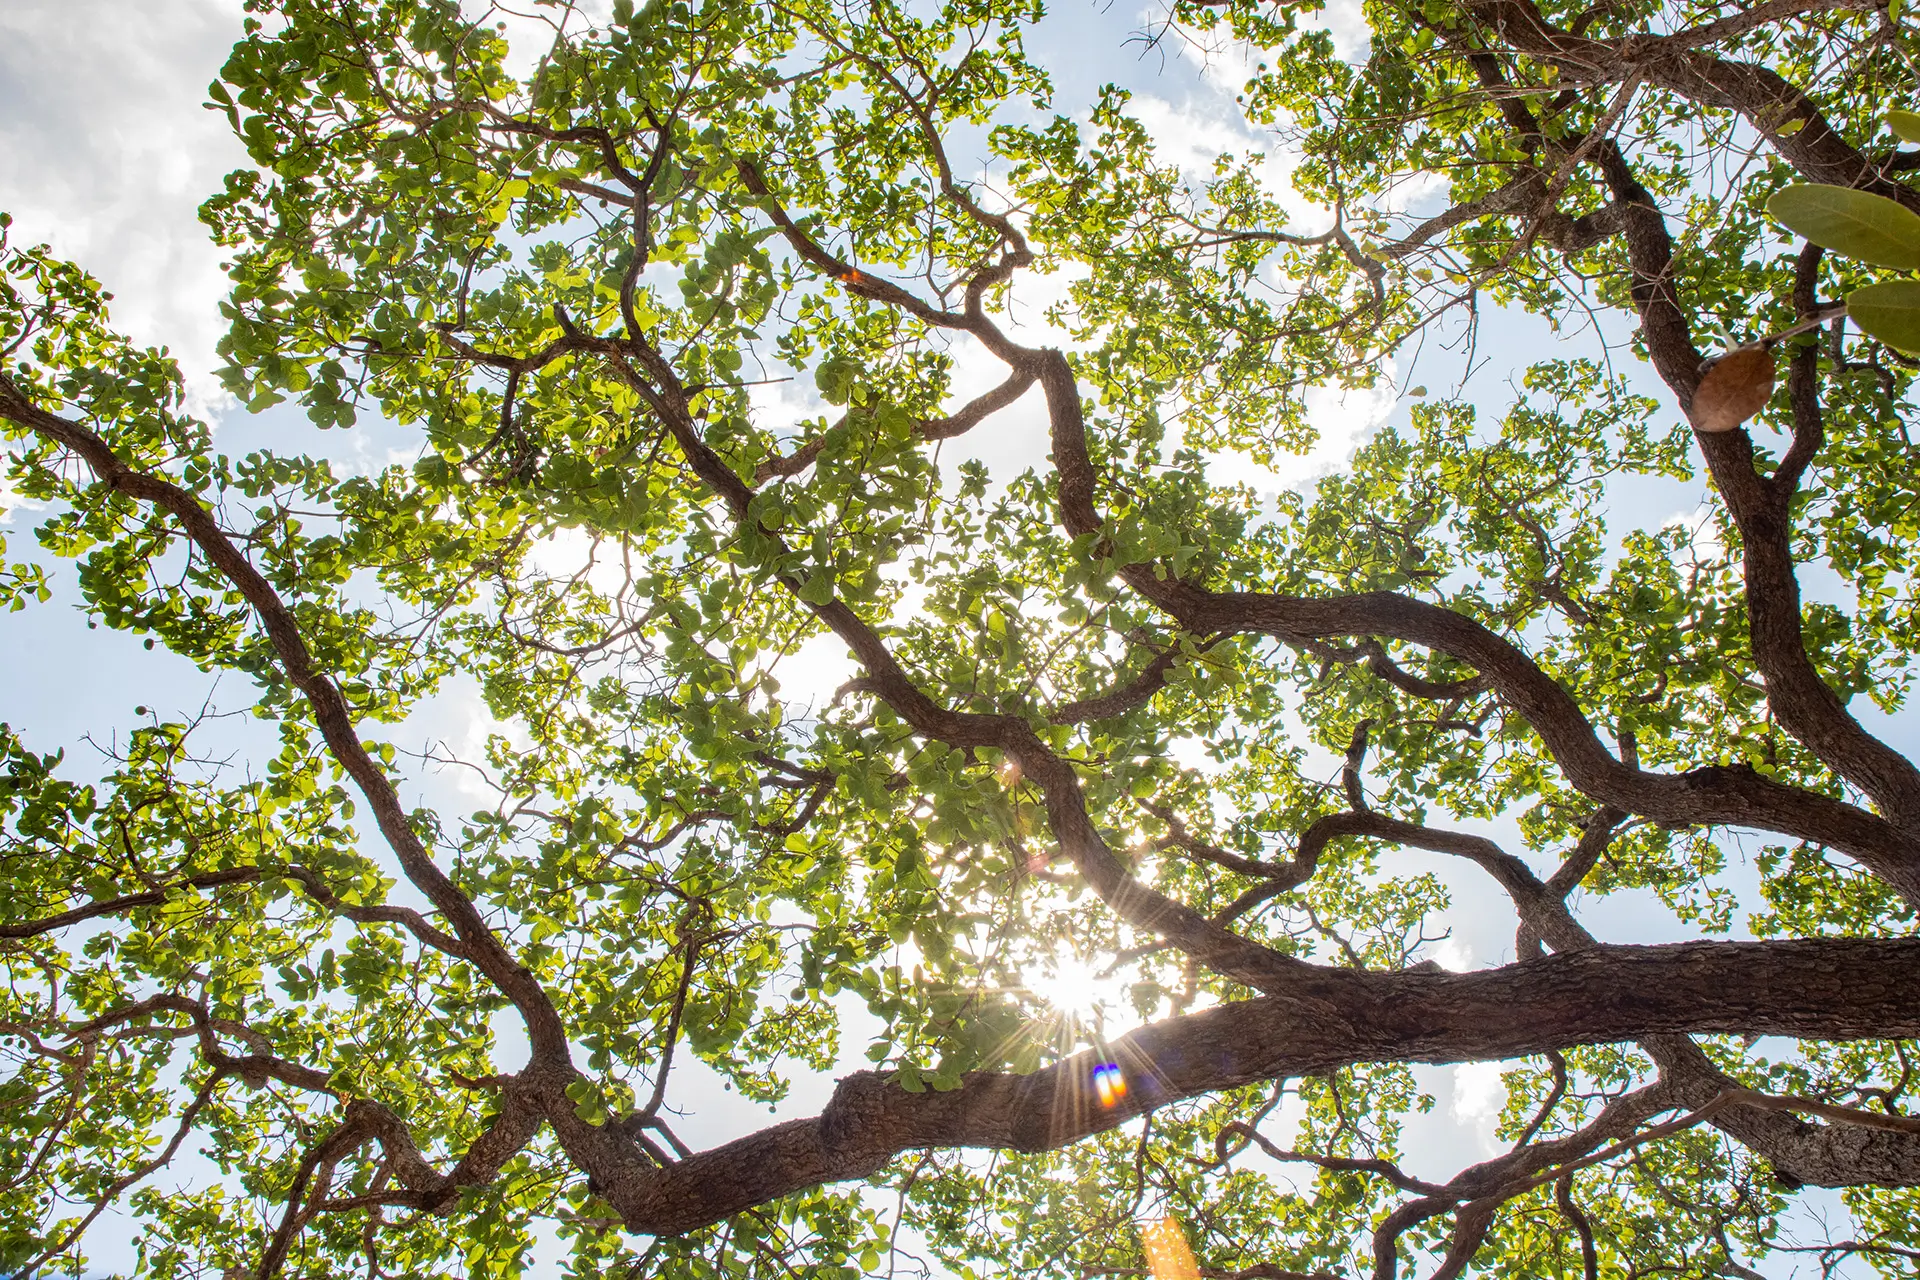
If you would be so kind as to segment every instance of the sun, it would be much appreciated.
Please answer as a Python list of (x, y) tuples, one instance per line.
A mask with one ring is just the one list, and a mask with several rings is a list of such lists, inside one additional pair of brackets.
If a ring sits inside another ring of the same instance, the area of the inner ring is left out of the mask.
[(1049, 1006), (1055, 1013), (1093, 1031), (1107, 1035), (1121, 1034), (1140, 1024), (1132, 1002), (1127, 998), (1126, 983), (1120, 976), (1106, 973), (1103, 964), (1068, 952), (1038, 959), (1022, 973), (1024, 988)]

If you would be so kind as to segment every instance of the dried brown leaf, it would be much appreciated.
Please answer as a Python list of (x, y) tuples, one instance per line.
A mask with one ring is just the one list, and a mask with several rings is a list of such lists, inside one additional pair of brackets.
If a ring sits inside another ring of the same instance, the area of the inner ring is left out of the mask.
[(1698, 432), (1722, 432), (1734, 430), (1758, 412), (1768, 402), (1775, 384), (1775, 359), (1766, 345), (1756, 344), (1735, 349), (1712, 363), (1695, 392), (1690, 411), (1691, 423)]

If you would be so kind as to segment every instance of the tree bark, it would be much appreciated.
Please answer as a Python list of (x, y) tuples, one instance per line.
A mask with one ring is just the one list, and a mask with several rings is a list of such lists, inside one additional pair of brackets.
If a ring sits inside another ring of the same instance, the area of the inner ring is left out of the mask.
[(1295, 999), (1257, 998), (1155, 1023), (1115, 1040), (1110, 1047), (1129, 1084), (1122, 1102), (1102, 1108), (1091, 1085), (1094, 1056), (1084, 1053), (1027, 1076), (976, 1071), (952, 1092), (908, 1092), (879, 1073), (861, 1072), (843, 1080), (820, 1116), (788, 1122), (657, 1169), (637, 1159), (604, 1192), (632, 1230), (661, 1235), (686, 1232), (807, 1187), (870, 1176), (905, 1150), (968, 1147), (1034, 1152), (1062, 1147), (1182, 1098), (1369, 1061), (1440, 1063), (1507, 1059), (1558, 1048), (1676, 1033), (1773, 1034), (1819, 1039), (1879, 1039), (1920, 1035), (1920, 939), (1699, 943), (1649, 947), (1598, 947), (1470, 974), (1366, 973), (1316, 968), (1302, 975)]

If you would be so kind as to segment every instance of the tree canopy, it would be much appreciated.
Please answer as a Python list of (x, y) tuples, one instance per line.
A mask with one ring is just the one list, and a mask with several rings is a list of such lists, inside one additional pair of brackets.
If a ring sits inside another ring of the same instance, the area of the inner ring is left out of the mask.
[[(0, 249), (0, 420), (15, 511), (0, 600), (23, 611), (68, 583), (93, 621), (235, 678), (261, 749), (236, 760), (155, 697), (98, 755), (59, 751), (24, 723), (1, 728), (0, 1272), (77, 1274), (102, 1229), (123, 1232), (151, 1276), (515, 1276), (542, 1247), (572, 1276), (1135, 1275), (1145, 1267), (1136, 1220), (1167, 1212), (1210, 1277), (1750, 1276), (1790, 1266), (1911, 1276), (1920, 1260), (1920, 1138), (1910, 1040), (1920, 1033), (1920, 771), (1909, 758), (1920, 512), (1911, 355), (1899, 350), (1903, 222), (1878, 258), (1800, 239), (1768, 209), (1782, 188), (1824, 183), (1920, 212), (1920, 158), (1886, 122), (1915, 101), (1919, 43), (1894, 0), (1364, 0), (1365, 43), (1342, 51), (1317, 3), (1177, 0), (1142, 37), (1248, 57), (1240, 108), (1284, 160), (1221, 154), (1201, 173), (1168, 158), (1122, 91), (1062, 102), (1022, 41), (1038, 0), (660, 0), (598, 14), (543, 4), (538, 42), (450, 0), (249, 0), (245, 32), (210, 93), (251, 156), (202, 211), (231, 260), (221, 380), (247, 411), (295, 401), (317, 428), (404, 432), (402, 461), (353, 468), (305, 439), (241, 454), (188, 406), (175, 362), (116, 334), (99, 283), (16, 233)], [(1442, 1173), (1407, 1162), (1406, 1127), (1430, 1106), (1416, 1064), (1502, 1063), (1498, 1153)], [(1433, 382), (1324, 480), (1266, 494), (1219, 477), (1222, 458), (1274, 465), (1314, 445), (1313, 396), (1405, 384)], [(692, 1061), (757, 1105), (865, 1053), (820, 1112), (697, 1151), (678, 1132)], [(1516, 930), (1510, 953), (1452, 973), (1432, 959), (1453, 862), (1497, 889)], [(471, 759), (409, 752), (408, 721), (434, 696), (478, 698), (500, 728)], [(1126, 1032), (1048, 1003), (1041, 975), (1067, 965), (1114, 983), (1139, 1022)], [(1782, 1234), (1796, 1198), (1821, 1194), (1844, 1222), (1824, 1241)], [(1661, 944), (1606, 936), (1607, 905), (1666, 916)], [(940, 459), (998, 431), (1015, 468)], [(466, 813), (433, 778), (453, 767), (491, 798)], [(1511, 380), (1460, 380), (1497, 340)], [(793, 676), (820, 654), (852, 674), (829, 688)], [(1696, 517), (1643, 513), (1705, 483)], [(61, 655), (10, 653), (56, 681)]]

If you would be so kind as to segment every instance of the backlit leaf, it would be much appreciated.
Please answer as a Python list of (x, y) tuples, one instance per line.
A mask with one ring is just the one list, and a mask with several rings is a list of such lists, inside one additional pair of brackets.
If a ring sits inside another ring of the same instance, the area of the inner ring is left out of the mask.
[(1863, 331), (1902, 351), (1920, 353), (1920, 282), (1897, 281), (1865, 287), (1852, 293), (1847, 298), (1848, 314)]
[(1920, 217), (1892, 200), (1866, 192), (1824, 184), (1796, 184), (1773, 194), (1767, 205), (1773, 217), (1797, 233), (1833, 251), (1877, 265), (1909, 270), (1920, 269)]

